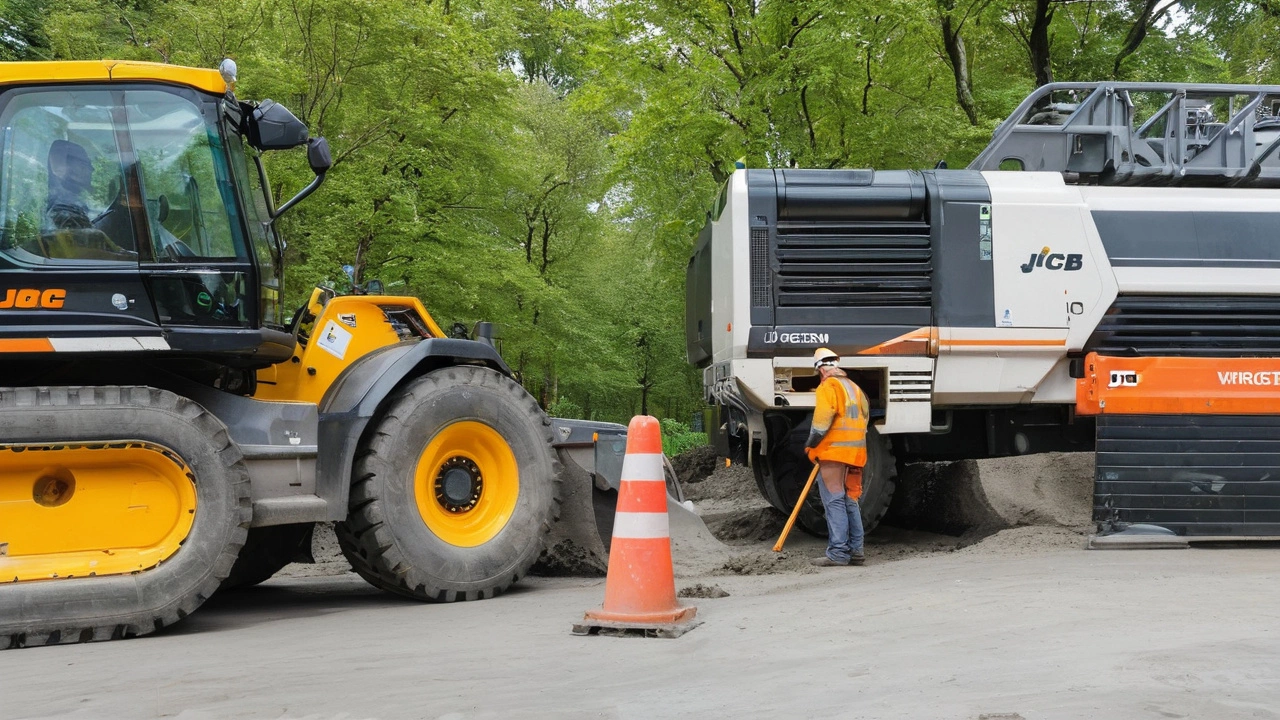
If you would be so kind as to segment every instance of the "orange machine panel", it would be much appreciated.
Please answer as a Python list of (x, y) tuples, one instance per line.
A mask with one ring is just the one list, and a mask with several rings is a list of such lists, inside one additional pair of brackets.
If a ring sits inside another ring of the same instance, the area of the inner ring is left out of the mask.
[(1280, 358), (1109, 357), (1090, 353), (1085, 360), (1085, 376), (1077, 380), (1077, 412), (1082, 415), (1117, 414), (1274, 414), (1280, 412)]

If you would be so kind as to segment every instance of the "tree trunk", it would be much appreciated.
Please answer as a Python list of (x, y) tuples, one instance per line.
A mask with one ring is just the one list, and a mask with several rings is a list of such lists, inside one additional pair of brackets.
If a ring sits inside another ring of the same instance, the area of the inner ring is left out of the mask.
[(1037, 87), (1054, 82), (1051, 64), (1049, 28), (1054, 12), (1052, 4), (1053, 0), (1035, 0), (1035, 12), (1028, 40), (1028, 53)]
[(1164, 0), (1145, 0), (1142, 9), (1135, 19), (1127, 34), (1123, 45), (1116, 55), (1113, 65), (1113, 78), (1118, 78), (1122, 62), (1136, 51), (1144, 40), (1152, 23), (1169, 10), (1172, 6), (1177, 4), (1176, 0), (1157, 10), (1157, 6)]
[(954, 19), (949, 12), (944, 11), (941, 17), (941, 28), (945, 50), (953, 72), (957, 100), (972, 125), (978, 125), (978, 117), (969, 74), (966, 48), (958, 28), (953, 28)]

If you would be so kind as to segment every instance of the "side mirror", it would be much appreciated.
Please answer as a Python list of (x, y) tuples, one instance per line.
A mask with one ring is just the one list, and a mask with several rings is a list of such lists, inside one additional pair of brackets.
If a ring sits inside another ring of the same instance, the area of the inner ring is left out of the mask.
[(307, 127), (285, 107), (268, 98), (257, 106), (247, 118), (247, 133), (250, 144), (255, 148), (262, 151), (294, 148), (308, 142), (309, 134)]
[(313, 138), (308, 141), (308, 160), (311, 170), (317, 175), (322, 175), (330, 169), (332, 165), (332, 161), (329, 147), (326, 139), (322, 137), (318, 138)]
[(370, 279), (365, 286), (365, 290), (367, 294), (379, 295), (384, 294), (385, 290), (383, 283), (377, 279)]
[(316, 177), (295, 196), (277, 209), (272, 216), (273, 222), (290, 209), (313, 192), (323, 183), (327, 172), (332, 167), (332, 160), (327, 142), (323, 137), (306, 140), (308, 147), (308, 162)]

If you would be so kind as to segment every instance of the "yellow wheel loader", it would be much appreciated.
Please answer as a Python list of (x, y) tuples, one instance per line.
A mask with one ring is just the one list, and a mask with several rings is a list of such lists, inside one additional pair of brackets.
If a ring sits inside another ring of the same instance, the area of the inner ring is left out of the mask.
[[(231, 93), (236, 71), (230, 60), (216, 71), (134, 62), (0, 63), (0, 648), (108, 639), (146, 634), (181, 620), (221, 587), (262, 582), (306, 549), (314, 523), (334, 520), (342, 550), (360, 576), (381, 589), (418, 599), (444, 601), (490, 598), (519, 580), (539, 558), (566, 499), (572, 524), (555, 530), (600, 563), (604, 553), (590, 499), (611, 484), (594, 471), (597, 448), (615, 455), (622, 426), (552, 421), (514, 379), (491, 340), (448, 338), (417, 298), (318, 288), (292, 318), (282, 313), (282, 246), (274, 221), (320, 185), (331, 163), (327, 145), (277, 102), (241, 102)], [(305, 147), (315, 180), (278, 208), (269, 193), (261, 153)]]

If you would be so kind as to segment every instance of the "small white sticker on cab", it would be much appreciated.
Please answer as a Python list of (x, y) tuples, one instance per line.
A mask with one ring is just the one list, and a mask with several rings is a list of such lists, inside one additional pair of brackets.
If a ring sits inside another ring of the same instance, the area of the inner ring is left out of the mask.
[(341, 360), (345, 357), (352, 335), (349, 331), (331, 320), (327, 323), (316, 342), (318, 346)]

